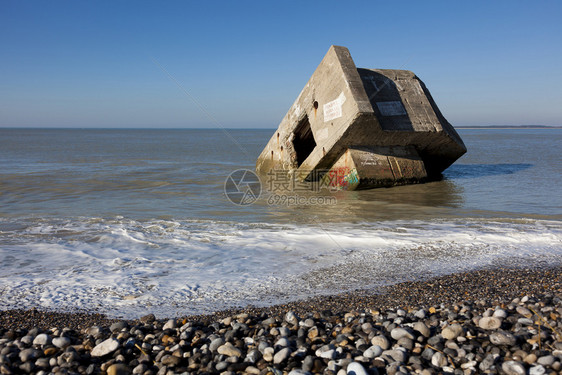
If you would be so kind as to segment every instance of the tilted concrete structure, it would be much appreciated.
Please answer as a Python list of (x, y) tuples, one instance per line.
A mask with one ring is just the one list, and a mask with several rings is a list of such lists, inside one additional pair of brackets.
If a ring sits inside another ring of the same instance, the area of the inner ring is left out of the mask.
[(346, 47), (332, 46), (284, 118), (257, 160), (256, 171), (264, 176), (275, 171), (286, 171), (299, 181), (323, 181), (328, 186), (346, 189), (362, 189), (422, 182), (436, 177), (467, 151), (466, 147), (452, 126), (442, 115), (423, 82), (410, 71), (379, 69), (357, 69)]

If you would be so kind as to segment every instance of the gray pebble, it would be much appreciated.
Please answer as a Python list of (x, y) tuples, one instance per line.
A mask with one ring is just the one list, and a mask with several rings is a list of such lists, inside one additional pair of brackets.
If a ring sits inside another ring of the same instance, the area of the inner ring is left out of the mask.
[(502, 369), (506, 374), (507, 375), (525, 375), (526, 373), (525, 367), (520, 363), (515, 361), (507, 361), (502, 364)]
[(406, 337), (403, 337), (397, 341), (397, 345), (401, 347), (405, 348), (409, 350), (412, 350), (414, 346), (414, 342), (413, 340)]
[(446, 356), (440, 352), (435, 352), (432, 357), (431, 360), (432, 365), (437, 367), (441, 368), (448, 365), (448, 360)]
[(42, 354), (42, 352), (36, 349), (30, 348), (20, 351), (19, 354), (20, 360), (23, 362), (33, 361), (40, 357)]
[(429, 345), (434, 346), (435, 346), (443, 341), (443, 339), (440, 334), (436, 336), (433, 336), (428, 339), (427, 342)]
[(175, 329), (177, 326), (176, 320), (174, 319), (169, 319), (164, 325), (162, 329), (164, 330), (171, 329)]
[(215, 368), (217, 371), (221, 371), (226, 369), (229, 365), (229, 363), (225, 361), (220, 361), (222, 362), (218, 362), (215, 366)]
[(430, 330), (425, 323), (421, 321), (418, 321), (414, 324), (413, 329), (413, 330), (419, 332), (422, 336), (426, 337), (426, 338), (430, 336), (431, 333)]
[(31, 345), (33, 342), (34, 337), (30, 336), (31, 335), (27, 335), (23, 337), (22, 337), (20, 341), (25, 344), (27, 345)]
[(87, 329), (86, 332), (88, 335), (96, 337), (97, 336), (101, 334), (102, 330), (102, 328), (98, 326), (92, 326)]
[(527, 318), (530, 318), (533, 314), (530, 310), (523, 306), (517, 306), (516, 311), (519, 314)]
[(309, 355), (304, 358), (302, 367), (303, 371), (309, 372), (312, 371), (314, 365), (314, 361), (315, 357), (311, 355)]
[(516, 339), (511, 333), (503, 331), (498, 331), (491, 334), (490, 334), (489, 338), (491, 343), (495, 345), (501, 346), (502, 345), (508, 346), (512, 346), (516, 344)]
[(141, 374), (145, 373), (148, 369), (148, 366), (145, 364), (139, 364), (133, 369), (132, 374)]
[(421, 356), (421, 357), (427, 361), (431, 361), (433, 356), (436, 352), (430, 348), (425, 348), (422, 353)]
[(370, 359), (375, 358), (381, 355), (383, 351), (383, 350), (380, 346), (376, 345), (372, 345), (374, 346), (369, 347), (363, 354), (364, 357)]
[(383, 351), (382, 356), (388, 356), (394, 360), (392, 361), (401, 362), (405, 362), (407, 357), (405, 351), (397, 349), (392, 349), (394, 350), (389, 350)]
[(387, 350), (390, 346), (390, 342), (389, 341), (385, 336), (381, 335), (377, 336), (376, 336), (371, 339), (371, 344), (374, 345), (381, 347), (383, 350)]
[(273, 360), (274, 364), (280, 364), (287, 360), (291, 354), (291, 349), (289, 348), (284, 348), (282, 349), (274, 355)]
[(34, 369), (34, 363), (30, 362), (27, 362), (20, 365), (19, 364), (19, 369), (23, 370), (24, 373), (31, 373)]
[(290, 346), (290, 342), (287, 337), (281, 337), (280, 339), (275, 342), (274, 347), (282, 347), (280, 348), (288, 347)]
[(482, 371), (486, 371), (490, 369), (494, 364), (495, 362), (495, 358), (493, 355), (489, 354), (480, 362), (479, 367), (479, 369)]
[(554, 362), (556, 358), (552, 355), (548, 355), (540, 357), (536, 360), (539, 365), (546, 366), (546, 367), (551, 366)]
[[(455, 323), (448, 326), (443, 329), (441, 334), (444, 339), (449, 340), (453, 340), (460, 336), (464, 334), (464, 332), (463, 327), (459, 324)], [(481, 318), (484, 319), (486, 318)]]
[(111, 323), (110, 330), (111, 332), (115, 332), (120, 331), (128, 326), (127, 322), (123, 321), (119, 321), (112, 324)]
[(249, 351), (246, 357), (245, 362), (256, 363), (261, 357), (261, 353), (257, 350), (254, 349)]
[(289, 328), (287, 327), (281, 327), (280, 326), (279, 331), (280, 336), (285, 337), (287, 337), (291, 335), (291, 332)]
[(63, 337), (65, 336), (61, 337), (57, 337), (52, 339), (52, 344), (57, 347), (63, 349), (67, 347), (71, 344), (71, 340), (67, 337)]
[(284, 318), (286, 322), (292, 325), (298, 325), (299, 323), (299, 319), (297, 315), (292, 311), (290, 311), (286, 313)]

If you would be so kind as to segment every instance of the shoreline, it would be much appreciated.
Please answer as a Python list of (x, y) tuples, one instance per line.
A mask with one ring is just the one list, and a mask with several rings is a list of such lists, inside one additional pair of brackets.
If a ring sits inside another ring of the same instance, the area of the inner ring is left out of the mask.
[[(335, 313), (373, 309), (378, 310), (428, 308), (435, 304), (451, 304), (467, 301), (485, 300), (492, 303), (496, 303), (522, 296), (549, 293), (562, 293), (562, 266), (534, 267), (486, 268), (434, 277), (426, 280), (401, 282), (383, 287), (376, 290), (365, 290), (361, 289), (337, 294), (317, 296), (291, 302), (263, 307), (250, 306), (224, 309), (208, 314), (186, 314), (161, 318), (156, 320), (185, 319), (192, 321), (201, 321), (206, 323), (229, 316), (244, 313), (258, 315), (266, 314), (273, 315), (283, 314), (289, 311), (303, 314), (320, 310), (330, 310)], [(138, 322), (142, 318), (126, 319), (108, 317), (103, 312), (47, 310), (33, 309), (18, 309), (0, 310), (0, 329), (15, 325), (27, 329), (36, 327), (47, 329), (62, 325), (75, 329), (83, 329), (93, 325), (108, 327), (116, 321)]]
[(437, 277), (422, 281), (403, 282), (375, 291), (357, 291), (260, 308), (250, 307), (220, 311), (210, 315), (196, 315), (160, 320), (149, 314), (136, 320), (112, 319), (97, 313), (71, 313), (30, 310), (0, 310), (0, 370), (2, 374), (30, 373), (129, 374), (204, 374), (304, 375), (318, 373), (329, 375), (397, 375), (419, 373), (426, 375), (444, 374), (469, 375), (480, 373), (524, 374), (535, 375), (558, 373), (562, 368), (562, 266), (539, 268), (485, 269)]

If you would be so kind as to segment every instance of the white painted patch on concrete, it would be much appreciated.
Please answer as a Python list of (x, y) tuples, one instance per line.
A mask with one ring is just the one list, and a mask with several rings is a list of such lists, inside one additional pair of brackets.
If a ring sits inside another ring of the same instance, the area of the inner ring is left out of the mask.
[(325, 139), (328, 138), (329, 134), (329, 132), (327, 128), (322, 128), (324, 129), (320, 129), (316, 134), (316, 138), (320, 141)]
[(343, 92), (336, 99), (327, 103), (323, 105), (324, 122), (330, 121), (334, 119), (342, 117), (343, 113), (342, 112), (342, 105), (347, 100)]
[(297, 118), (300, 116), (301, 112), (301, 108), (299, 104), (296, 104), (294, 108), (294, 113)]
[(383, 116), (396, 116), (407, 115), (406, 111), (404, 107), (400, 101), (390, 101), (388, 102), (378, 102), (376, 103), (378, 108), (382, 115)]

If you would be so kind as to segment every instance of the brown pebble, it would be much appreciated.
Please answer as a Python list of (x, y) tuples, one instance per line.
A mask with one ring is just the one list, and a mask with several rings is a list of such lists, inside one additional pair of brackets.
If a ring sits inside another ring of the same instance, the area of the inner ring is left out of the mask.
[(309, 339), (313, 339), (317, 337), (319, 333), (318, 328), (315, 326), (308, 331), (308, 337)]
[(125, 364), (120, 363), (118, 364), (112, 364), (107, 370), (107, 375), (126, 375), (130, 374), (130, 370), (129, 369)]
[(314, 363), (312, 371), (314, 373), (323, 373), (326, 366), (323, 361), (318, 358), (317, 357), (314, 361)]
[(49, 347), (44, 350), (44, 355), (47, 356), (51, 356), (57, 353), (57, 348), (53, 347)]
[(142, 323), (149, 324), (155, 321), (156, 318), (155, 318), (154, 314), (149, 314), (140, 318), (140, 320)]
[(174, 338), (169, 336), (169, 335), (166, 334), (162, 336), (161, 340), (164, 345), (169, 345), (167, 344), (172, 343), (174, 342)]
[(538, 357), (534, 354), (532, 353), (528, 355), (522, 360), (526, 363), (531, 364), (536, 362), (537, 358)]

